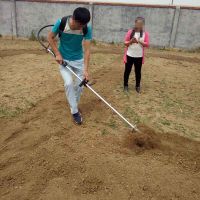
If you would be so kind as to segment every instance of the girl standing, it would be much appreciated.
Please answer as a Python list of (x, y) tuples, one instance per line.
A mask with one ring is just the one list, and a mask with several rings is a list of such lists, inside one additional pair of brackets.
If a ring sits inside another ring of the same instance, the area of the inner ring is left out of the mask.
[(135, 23), (134, 28), (128, 31), (125, 37), (125, 41), (124, 43), (126, 47), (124, 57), (125, 68), (124, 75), (124, 90), (128, 92), (128, 82), (130, 73), (132, 69), (133, 64), (134, 64), (135, 70), (135, 77), (136, 81), (135, 88), (138, 93), (140, 93), (140, 89), (141, 73), (142, 64), (144, 63), (144, 47), (148, 47), (149, 45), (149, 33), (145, 31), (144, 32), (145, 19), (141, 17), (137, 17), (135, 21)]

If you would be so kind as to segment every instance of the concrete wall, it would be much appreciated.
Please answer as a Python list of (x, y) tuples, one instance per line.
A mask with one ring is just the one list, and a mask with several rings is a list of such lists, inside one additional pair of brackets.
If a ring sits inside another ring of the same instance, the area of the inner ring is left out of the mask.
[(184, 48), (188, 46), (189, 48), (196, 47), (200, 47), (200, 10), (193, 10), (181, 9), (180, 14), (179, 21), (176, 34), (175, 46), (177, 47)]
[(92, 20), (93, 30), (93, 38), (96, 40), (108, 42), (122, 42), (125, 34), (128, 29), (132, 27), (134, 20), (137, 16), (143, 16), (146, 20), (146, 29), (150, 34), (150, 41), (152, 46), (191, 48), (195, 48), (200, 47), (200, 8), (183, 8), (171, 6), (144, 6), (144, 5), (102, 4), (97, 3), (93, 4), (86, 3), (58, 2), (40, 2), (40, 0), (33, 0), (29, 1), (17, 0), (15, 5), (15, 0), (0, 0), (0, 34), (5, 35), (14, 35), (26, 37), (30, 36), (31, 32), (33, 31), (37, 32), (40, 27), (47, 24), (55, 23), (56, 20), (62, 16), (71, 14), (76, 7), (83, 6), (89, 8), (93, 16)]
[(56, 19), (60, 18), (65, 15), (70, 15), (75, 8), (79, 6), (83, 6), (88, 7), (88, 5), (80, 4), (66, 4), (50, 3), (46, 3), (28, 2), (18, 1), (16, 5), (17, 19), (17, 27), (18, 31), (17, 32), (19, 36), (24, 36), (24, 37), (28, 36), (31, 32), (32, 30), (36, 31), (43, 26), (49, 24), (53, 24), (58, 20)]
[(150, 34), (151, 39), (151, 43), (158, 46), (168, 46), (170, 41), (170, 37), (173, 19), (175, 9), (169, 8), (168, 9), (162, 8), (148, 8), (144, 7), (114, 6), (101, 6), (95, 5), (94, 8), (94, 38), (100, 40), (110, 42), (114, 41), (115, 42), (120, 42), (123, 40), (124, 36), (128, 29), (129, 29), (133, 26), (134, 20), (137, 16), (141, 16), (145, 17), (146, 21), (146, 29)]
[(12, 35), (12, 20), (11, 16), (12, 4), (10, 1), (0, 1), (0, 34), (5, 35)]

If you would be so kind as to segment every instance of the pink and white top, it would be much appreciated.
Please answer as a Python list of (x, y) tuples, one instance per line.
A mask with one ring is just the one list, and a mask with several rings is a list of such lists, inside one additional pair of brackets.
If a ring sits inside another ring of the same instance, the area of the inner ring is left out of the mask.
[[(141, 46), (140, 44), (133, 44), (128, 47), (125, 48), (125, 49), (123, 60), (125, 64), (127, 61), (127, 55), (133, 57), (143, 57), (143, 64), (144, 62), (144, 47), (149, 47), (149, 33), (145, 31), (142, 38), (140, 38), (145, 44), (145, 46)], [(130, 41), (131, 34), (133, 30), (132, 29), (128, 31), (125, 37), (125, 42)], [(137, 40), (138, 38), (140, 33), (137, 33), (136, 31), (135, 36)]]

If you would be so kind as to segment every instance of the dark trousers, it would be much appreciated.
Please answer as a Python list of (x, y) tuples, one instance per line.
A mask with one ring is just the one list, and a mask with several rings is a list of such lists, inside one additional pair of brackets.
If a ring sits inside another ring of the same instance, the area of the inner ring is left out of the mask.
[(127, 63), (125, 64), (124, 79), (124, 86), (128, 86), (129, 75), (130, 75), (132, 68), (132, 67), (134, 63), (135, 71), (136, 87), (139, 87), (140, 86), (141, 76), (142, 61), (142, 57), (136, 58), (131, 57), (127, 56)]

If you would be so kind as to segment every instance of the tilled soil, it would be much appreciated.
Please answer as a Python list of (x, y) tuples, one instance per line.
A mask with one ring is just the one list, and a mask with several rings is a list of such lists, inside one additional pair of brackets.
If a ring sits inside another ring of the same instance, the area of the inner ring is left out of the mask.
[[(179, 57), (187, 56), (189, 60), (193, 55), (196, 59), (197, 54), (191, 54), (175, 52), (173, 58), (178, 55), (178, 60), (171, 61), (168, 57), (160, 59), (159, 54), (169, 53), (156, 50), (151, 50), (147, 53), (146, 64), (144, 69), (143, 88), (142, 94), (138, 96), (133, 90), (128, 94), (123, 93), (121, 85), (123, 70), (120, 62), (122, 49), (116, 50), (121, 47), (103, 46), (94, 46), (92, 50), (91, 73), (96, 82), (93, 87), (120, 111), (132, 122), (137, 122), (141, 133), (132, 132), (124, 123), (90, 92), (86, 88), (82, 97), (80, 107), (84, 120), (83, 126), (77, 126), (73, 123), (70, 115), (57, 65), (50, 56), (43, 53), (36, 42), (24, 41), (13, 41), (8, 40), (11, 51), (6, 45), (6, 51), (0, 47), (1, 97), (1, 112), (0, 125), (1, 129), (0, 146), (0, 200), (33, 200), (37, 199), (44, 200), (73, 200), (77, 199), (128, 200), (166, 199), (195, 200), (200, 199), (200, 156), (198, 112), (198, 93), (192, 93), (193, 101), (190, 100), (190, 96), (182, 96), (181, 88), (172, 87), (186, 87), (184, 93), (193, 88), (193, 92), (198, 92), (198, 86), (194, 85), (195, 81), (187, 82), (183, 77), (181, 85), (171, 87), (172, 79), (168, 74), (173, 73), (173, 69), (180, 63)], [(166, 100), (166, 94), (171, 95), (167, 100), (172, 99), (175, 92), (177, 96), (176, 103), (181, 107), (171, 113), (171, 108), (159, 103)], [(196, 82), (198, 82), (198, 59), (191, 68), (192, 72), (196, 71)], [(172, 130), (176, 124), (184, 124), (185, 129)], [(163, 93), (162, 77), (166, 77), (167, 84)], [(168, 65), (165, 72), (156, 68), (165, 66), (167, 61)], [(159, 78), (148, 78), (154, 73), (159, 73)], [(162, 115), (166, 121), (159, 126), (159, 119), (163, 120)], [(14, 54), (12, 49), (17, 48), (17, 43), (20, 49)], [(108, 56), (106, 52), (108, 48), (113, 48)], [(5, 40), (1, 40), (3, 45), (7, 44)], [(185, 72), (184, 66), (178, 66)], [(149, 122), (144, 116), (149, 116)], [(183, 122), (189, 120), (188, 125)], [(184, 65), (189, 65), (186, 60)], [(159, 59), (160, 64), (156, 65)], [(182, 76), (189, 76), (189, 73)]]

